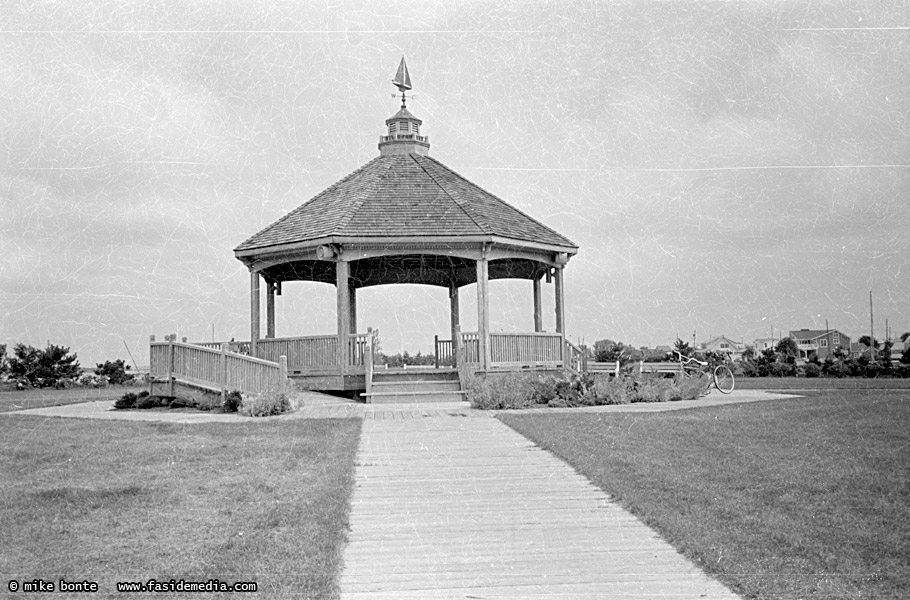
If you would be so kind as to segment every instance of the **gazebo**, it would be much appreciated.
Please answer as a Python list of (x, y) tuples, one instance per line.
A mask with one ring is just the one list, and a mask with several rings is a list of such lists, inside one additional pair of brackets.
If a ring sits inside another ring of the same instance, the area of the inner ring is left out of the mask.
[[(379, 156), (237, 246), (233, 253), (250, 271), (251, 323), (250, 355), (273, 361), (286, 355), (289, 375), (302, 387), (324, 390), (362, 390), (367, 388), (364, 352), (370, 334), (359, 329), (356, 317), (357, 290), (371, 286), (393, 284), (423, 284), (446, 288), (451, 302), (451, 339), (437, 342), (436, 353), (462, 357), (461, 367), (475, 372), (530, 368), (558, 369), (566, 366), (571, 345), (565, 339), (563, 269), (579, 248), (563, 236), (471, 182), (428, 155), (430, 138), (421, 134), (422, 122), (407, 109), (405, 92), (412, 87), (403, 57), (394, 82), (401, 92), (401, 109), (386, 121), (387, 132), (379, 138)], [(285, 281), (312, 281), (336, 285), (337, 327), (333, 335), (298, 337), (276, 337), (275, 303)], [(533, 293), (534, 331), (525, 333), (492, 333), (489, 324), (489, 280), (505, 278), (530, 280), (529, 293)], [(477, 332), (461, 332), (459, 322), (459, 292), (465, 285), (477, 283)], [(555, 284), (555, 332), (543, 332), (541, 297), (543, 280)], [(261, 299), (263, 283), (265, 290), (265, 336), (261, 330)]]

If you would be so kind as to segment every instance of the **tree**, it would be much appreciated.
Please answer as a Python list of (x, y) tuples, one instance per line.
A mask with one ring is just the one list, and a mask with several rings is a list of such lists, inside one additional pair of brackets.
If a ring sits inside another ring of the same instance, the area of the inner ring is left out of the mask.
[(5, 344), (0, 344), (0, 379), (2, 379), (9, 369), (7, 357), (6, 346)]
[(904, 350), (900, 358), (900, 362), (905, 365), (910, 365), (910, 344)]
[(20, 343), (15, 345), (14, 352), (15, 356), (9, 360), (11, 374), (15, 377), (27, 381), (29, 385), (40, 387), (50, 387), (56, 385), (59, 380), (74, 379), (82, 372), (75, 353), (69, 354), (70, 348), (49, 344), (43, 351)]
[(795, 340), (789, 337), (785, 337), (779, 341), (775, 348), (775, 350), (781, 362), (790, 363), (790, 364), (794, 363), (799, 354), (798, 346)]
[(606, 362), (619, 361), (623, 363), (627, 361), (630, 355), (629, 349), (623, 342), (615, 342), (609, 339), (595, 341), (594, 349), (595, 359), (596, 362)]
[(858, 342), (870, 348), (872, 347), (877, 348), (876, 349), (880, 347), (880, 342), (876, 339), (872, 338), (868, 335), (864, 335), (859, 338)]
[(96, 363), (95, 374), (99, 376), (107, 376), (111, 384), (119, 385), (130, 382), (134, 379), (133, 375), (127, 372), (130, 368), (123, 359), (118, 359), (114, 361), (106, 361), (103, 363)]
[(905, 332), (900, 336), (900, 340), (905, 343), (906, 343), (907, 339), (910, 338), (910, 332)]
[[(683, 356), (688, 358), (694, 354), (694, 350), (692, 348), (689, 343), (677, 338), (674, 344), (674, 350), (679, 353)], [(673, 354), (673, 358), (676, 359), (677, 358), (676, 354)]]

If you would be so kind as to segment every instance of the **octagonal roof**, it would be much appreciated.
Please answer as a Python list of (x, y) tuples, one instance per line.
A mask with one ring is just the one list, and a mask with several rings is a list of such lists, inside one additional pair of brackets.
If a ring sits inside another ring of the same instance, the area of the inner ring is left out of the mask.
[(433, 158), (416, 154), (380, 156), (360, 168), (239, 245), (234, 251), (245, 253), (331, 237), (350, 238), (411, 238), (417, 243), (421, 238), (493, 236), (510, 240), (554, 246), (573, 255), (578, 249), (570, 240), (474, 184)]

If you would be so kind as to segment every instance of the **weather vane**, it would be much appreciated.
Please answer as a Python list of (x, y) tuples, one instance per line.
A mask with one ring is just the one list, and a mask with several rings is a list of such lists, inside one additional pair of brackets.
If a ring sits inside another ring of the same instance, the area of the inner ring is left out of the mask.
[(406, 97), (405, 92), (412, 89), (410, 78), (406, 63), (404, 57), (402, 58), (393, 82), (398, 88), (401, 93), (402, 108), (406, 108)]

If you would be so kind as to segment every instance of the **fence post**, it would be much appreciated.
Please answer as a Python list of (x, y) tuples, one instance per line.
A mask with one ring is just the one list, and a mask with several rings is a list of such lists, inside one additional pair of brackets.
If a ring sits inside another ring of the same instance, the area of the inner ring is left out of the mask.
[(364, 361), (365, 375), (365, 389), (367, 396), (367, 400), (369, 403), (372, 388), (374, 351), (373, 347), (374, 335), (372, 328), (367, 328), (367, 338)]
[(151, 335), (150, 338), (149, 369), (149, 375), (148, 379), (149, 383), (149, 389), (148, 391), (149, 395), (152, 395), (154, 390), (153, 385), (154, 376), (152, 372), (152, 357), (153, 351), (152, 346), (156, 339), (156, 335)]
[(439, 357), (439, 342), (438, 335), (434, 335), (434, 358), (435, 368), (439, 368), (440, 364)]
[(460, 327), (456, 325), (455, 332), (455, 336), (459, 341), (455, 349), (456, 355), (456, 366), (461, 390), (464, 391), (467, 383), (467, 377), (464, 344), (461, 343), (461, 334)]
[(229, 344), (225, 342), (221, 342), (220, 369), (220, 374), (219, 379), (221, 386), (221, 396), (222, 406), (225, 403), (228, 391), (227, 388), (228, 381), (227, 362), (227, 353), (229, 348)]
[(279, 355), (279, 377), (281, 389), (283, 391), (287, 391), (288, 385), (288, 364), (286, 355)]
[(174, 366), (175, 350), (174, 346), (175, 334), (167, 337), (168, 339), (167, 364), (168, 395), (174, 398), (175, 394)]

